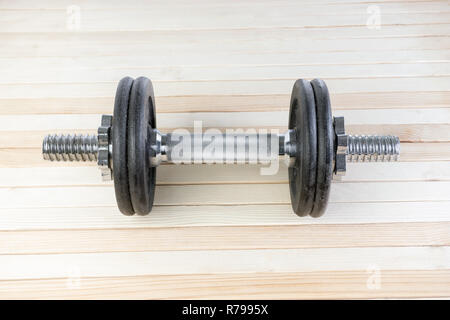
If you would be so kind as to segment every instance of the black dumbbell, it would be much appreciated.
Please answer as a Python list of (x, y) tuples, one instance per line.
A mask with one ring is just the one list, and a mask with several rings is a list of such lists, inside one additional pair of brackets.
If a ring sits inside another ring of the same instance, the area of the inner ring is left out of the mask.
[[(300, 79), (295, 82), (292, 92), (290, 105), (288, 129), (285, 134), (234, 133), (230, 136), (223, 135), (221, 139), (222, 150), (229, 147), (235, 152), (230, 156), (226, 153), (205, 154), (206, 146), (213, 141), (212, 136), (192, 134), (184, 138), (174, 133), (163, 134), (157, 130), (154, 91), (150, 79), (143, 77), (135, 79), (126, 76), (119, 83), (116, 93), (113, 117), (104, 115), (97, 136), (81, 135), (48, 135), (43, 140), (43, 155), (45, 160), (68, 161), (98, 161), (104, 180), (114, 179), (116, 200), (120, 211), (126, 215), (146, 215), (151, 211), (154, 199), (155, 189), (156, 168), (161, 162), (176, 163), (194, 163), (199, 162), (218, 163), (266, 163), (270, 161), (278, 161), (278, 156), (287, 156), (289, 165), (289, 182), (292, 207), (296, 215), (318, 217), (326, 211), (332, 177), (345, 174), (346, 160), (355, 161), (396, 161), (399, 153), (399, 138), (392, 136), (349, 136), (345, 134), (343, 117), (332, 118), (329, 93), (325, 81), (318, 79), (310, 81)], [(184, 141), (195, 151), (174, 154), (175, 149)], [(214, 135), (216, 143), (221, 136)]]

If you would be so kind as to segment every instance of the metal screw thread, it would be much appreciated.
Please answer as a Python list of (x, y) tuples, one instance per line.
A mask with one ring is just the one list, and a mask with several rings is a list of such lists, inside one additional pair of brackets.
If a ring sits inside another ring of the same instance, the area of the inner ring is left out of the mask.
[(362, 135), (349, 135), (348, 137), (347, 160), (354, 162), (388, 161), (397, 161), (400, 150), (400, 141), (398, 137), (394, 136)]
[(61, 135), (56, 134), (52, 135), (48, 135), (44, 138), (42, 148), (43, 157), (45, 160), (56, 161), (97, 161), (98, 153), (98, 140), (97, 135)]

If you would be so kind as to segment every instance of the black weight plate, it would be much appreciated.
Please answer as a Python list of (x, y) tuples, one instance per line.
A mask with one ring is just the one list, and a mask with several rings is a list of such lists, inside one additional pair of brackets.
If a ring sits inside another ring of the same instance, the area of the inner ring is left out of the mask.
[(116, 200), (119, 210), (125, 215), (133, 215), (134, 211), (132, 205), (129, 190), (129, 185), (127, 159), (127, 124), (129, 100), (133, 79), (129, 77), (124, 77), (119, 83), (116, 92), (113, 116), (112, 132), (113, 158), (113, 171), (115, 191)]
[(310, 214), (313, 217), (319, 217), (325, 212), (328, 202), (332, 178), (333, 170), (334, 140), (332, 121), (332, 116), (330, 100), (328, 89), (324, 81), (319, 79), (315, 79), (310, 82), (314, 92), (316, 109), (317, 123), (317, 165), (316, 188), (314, 204), (312, 211)]
[(313, 208), (316, 186), (317, 158), (317, 143), (316, 110), (313, 90), (309, 81), (300, 79), (295, 82), (292, 92), (289, 119), (289, 129), (296, 129), (296, 157), (294, 165), (289, 168), (289, 182), (292, 208), (295, 213), (300, 216), (305, 216), (310, 214)]
[(150, 149), (151, 128), (156, 128), (154, 95), (151, 81), (148, 78), (142, 77), (135, 79), (131, 90), (128, 115), (128, 151), (127, 155), (128, 159), (128, 165), (129, 187), (132, 205), (135, 212), (140, 215), (146, 215), (151, 211), (154, 199), (156, 168), (150, 166)]

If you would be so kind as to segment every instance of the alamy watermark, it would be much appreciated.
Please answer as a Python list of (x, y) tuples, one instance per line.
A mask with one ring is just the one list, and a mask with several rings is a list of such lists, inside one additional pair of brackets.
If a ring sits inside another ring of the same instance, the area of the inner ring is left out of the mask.
[(67, 30), (72, 31), (77, 31), (81, 29), (81, 9), (79, 6), (75, 5), (69, 5), (71, 6), (67, 6), (66, 11), (67, 16), (66, 17), (66, 26)]
[(233, 129), (228, 128), (224, 132), (216, 128), (209, 128), (203, 131), (202, 121), (194, 121), (193, 133), (185, 129), (177, 129), (166, 135), (167, 139), (166, 146), (167, 157), (169, 161), (175, 164), (197, 164), (201, 163), (208, 164), (265, 164), (269, 166), (259, 168), (261, 175), (273, 175), (277, 173), (279, 169), (279, 143), (280, 135), (279, 130), (275, 129), (270, 130), (249, 128), (245, 130), (237, 128)]
[(367, 17), (366, 25), (368, 29), (373, 29), (377, 30), (381, 29), (381, 10), (380, 6), (376, 5), (369, 5), (366, 10), (369, 15), (368, 19)]
[(381, 269), (376, 265), (371, 265), (366, 269), (366, 273), (369, 275), (367, 279), (366, 284), (367, 289), (372, 290), (379, 290), (381, 287)]
[(79, 267), (77, 266), (69, 266), (67, 270), (66, 285), (67, 289), (79, 289), (81, 286), (81, 271)]

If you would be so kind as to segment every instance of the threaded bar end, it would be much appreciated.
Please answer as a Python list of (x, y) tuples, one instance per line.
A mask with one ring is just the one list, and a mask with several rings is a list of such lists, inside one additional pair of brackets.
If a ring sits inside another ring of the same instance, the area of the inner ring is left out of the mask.
[(388, 136), (368, 135), (349, 135), (348, 137), (347, 160), (351, 162), (366, 162), (387, 161), (385, 162), (393, 161), (397, 161), (400, 153), (400, 141), (398, 137), (389, 135)]
[(98, 139), (96, 135), (61, 135), (56, 134), (52, 135), (48, 135), (43, 139), (42, 152), (44, 160), (57, 161), (97, 161), (98, 153)]

